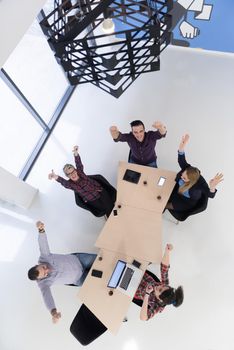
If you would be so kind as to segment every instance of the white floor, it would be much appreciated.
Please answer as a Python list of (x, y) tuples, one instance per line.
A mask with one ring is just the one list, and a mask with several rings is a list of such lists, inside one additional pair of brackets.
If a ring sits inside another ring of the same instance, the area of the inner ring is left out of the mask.
[(118, 160), (127, 159), (128, 147), (124, 144), (114, 144), (108, 132), (109, 125), (117, 124), (122, 131), (129, 131), (129, 122), (135, 119), (143, 119), (148, 130), (155, 119), (164, 121), (169, 129), (166, 139), (159, 142), (157, 148), (159, 166), (167, 169), (178, 170), (177, 159), (177, 145), (182, 134), (189, 131), (191, 140), (187, 148), (187, 157), (190, 162), (200, 168), (207, 181), (219, 171), (225, 173), (225, 181), (219, 186), (216, 198), (210, 201), (207, 211), (177, 225), (164, 219), (163, 241), (173, 243), (174, 247), (171, 258), (170, 282), (172, 286), (183, 285), (185, 293), (184, 305), (177, 309), (169, 305), (162, 314), (147, 322), (139, 321), (139, 308), (132, 304), (128, 314), (129, 322), (123, 323), (117, 337), (107, 332), (90, 345), (89, 349), (138, 350), (146, 348), (172, 350), (232, 350), (234, 345), (233, 326), (233, 298), (234, 282), (232, 277), (234, 264), (232, 202), (234, 168), (232, 146), (234, 123), (233, 115), (234, 77), (234, 55), (210, 54), (197, 50), (167, 48), (161, 59), (161, 71), (141, 76), (118, 100), (90, 85), (83, 85), (76, 90), (60, 121), (33, 169), (28, 182), (41, 191), (28, 212), (9, 205), (1, 205), (0, 219), (4, 229), (0, 235), (5, 238), (0, 250), (1, 254), (0, 267), (1, 279), (0, 350), (9, 350), (82, 349), (81, 345), (69, 334), (69, 326), (80, 305), (75, 287), (58, 286), (52, 290), (58, 307), (63, 314), (59, 324), (53, 325), (36, 284), (27, 279), (27, 269), (37, 263), (38, 256), (37, 235), (34, 223), (38, 218), (45, 222), (52, 253), (62, 253), (80, 251), (95, 252), (94, 243), (104, 223), (104, 219), (98, 219), (77, 207), (74, 202), (73, 193), (48, 180), (47, 175), (51, 169), (61, 174), (63, 163), (72, 162), (72, 146), (78, 143), (87, 174), (101, 173), (115, 185)]

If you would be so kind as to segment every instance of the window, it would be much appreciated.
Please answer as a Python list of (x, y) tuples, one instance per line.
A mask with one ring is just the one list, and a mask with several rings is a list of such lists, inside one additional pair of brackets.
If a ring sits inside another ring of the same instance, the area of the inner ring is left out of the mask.
[(60, 67), (57, 63), (44, 35), (41, 30), (36, 19), (15, 49), (3, 67), (0, 73), (0, 98), (1, 108), (3, 112), (0, 119), (1, 136), (0, 141), (0, 165), (7, 170), (25, 180), (29, 173), (41, 150), (45, 144), (70, 97), (75, 88), (69, 85)]

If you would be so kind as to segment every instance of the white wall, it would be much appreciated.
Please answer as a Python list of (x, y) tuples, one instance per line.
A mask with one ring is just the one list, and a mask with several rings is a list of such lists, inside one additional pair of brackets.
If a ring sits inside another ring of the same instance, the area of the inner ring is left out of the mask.
[(9, 56), (17, 45), (20, 40), (31, 24), (47, 0), (35, 0), (31, 1), (25, 0), (0, 0), (0, 63), (0, 67), (2, 67)]
[(0, 199), (14, 205), (27, 209), (29, 208), (38, 191), (37, 189), (23, 181), (18, 178), (6, 170), (1, 167), (0, 168), (0, 184), (1, 182), (0, 191)]

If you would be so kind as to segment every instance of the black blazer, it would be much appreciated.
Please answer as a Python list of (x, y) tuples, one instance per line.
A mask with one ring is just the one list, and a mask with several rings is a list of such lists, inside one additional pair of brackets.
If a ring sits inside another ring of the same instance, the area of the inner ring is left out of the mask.
[(186, 210), (191, 208), (194, 207), (203, 194), (207, 196), (209, 198), (214, 198), (217, 191), (216, 189), (215, 192), (211, 192), (209, 187), (206, 181), (201, 174), (197, 182), (188, 190), (190, 198), (188, 198), (178, 193), (179, 185), (178, 183), (180, 179), (182, 174), (187, 168), (191, 166), (186, 160), (185, 155), (186, 154), (182, 154), (182, 155), (178, 153), (178, 162), (181, 169), (181, 171), (177, 174), (175, 179), (176, 183), (169, 201), (171, 201), (173, 206), (175, 210)]

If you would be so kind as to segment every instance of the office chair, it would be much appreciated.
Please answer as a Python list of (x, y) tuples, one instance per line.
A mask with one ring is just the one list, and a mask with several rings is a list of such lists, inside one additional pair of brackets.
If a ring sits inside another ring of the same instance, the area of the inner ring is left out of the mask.
[(170, 209), (168, 209), (171, 215), (177, 220), (176, 224), (179, 224), (180, 221), (185, 221), (189, 216), (197, 214), (205, 210), (206, 210), (208, 203), (208, 197), (206, 194), (202, 193), (201, 197), (198, 201), (195, 207), (189, 210), (185, 211), (177, 211)]
[(70, 327), (70, 331), (75, 338), (83, 345), (85, 346), (89, 344), (104, 333), (107, 329), (97, 317), (83, 304), (82, 304), (72, 323)]
[[(88, 177), (92, 179), (97, 181), (110, 195), (113, 201), (114, 204), (116, 200), (116, 189), (101, 175), (88, 175)], [(101, 217), (105, 215), (105, 212), (92, 207), (91, 205), (90, 207), (89, 203), (86, 203), (78, 193), (74, 192), (75, 197), (75, 201), (78, 206), (86, 210), (90, 211), (93, 215), (97, 217)]]
[(131, 148), (129, 151), (128, 158), (128, 162), (130, 162), (131, 154)]

